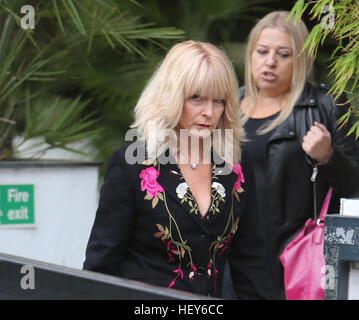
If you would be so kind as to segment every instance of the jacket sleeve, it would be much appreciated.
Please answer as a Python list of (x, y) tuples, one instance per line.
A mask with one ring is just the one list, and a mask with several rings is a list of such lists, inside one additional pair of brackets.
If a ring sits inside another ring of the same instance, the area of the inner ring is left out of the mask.
[[(350, 197), (359, 196), (359, 141), (355, 139), (355, 134), (347, 135), (348, 132), (355, 122), (352, 116), (347, 124), (342, 127), (337, 122), (348, 110), (349, 106), (345, 103), (347, 99), (343, 96), (336, 101), (328, 95), (325, 100), (329, 107), (330, 116), (332, 128), (332, 140), (333, 152), (327, 164), (321, 166), (322, 175), (323, 174), (333, 187), (335, 191), (344, 197)], [(328, 106), (325, 107), (328, 111)]]
[(113, 275), (117, 275), (119, 269), (121, 258), (123, 257), (135, 220), (135, 203), (134, 192), (131, 188), (131, 179), (132, 179), (128, 165), (125, 160), (125, 154), (123, 147), (111, 155), (105, 175), (104, 182), (101, 188), (99, 203), (93, 227), (90, 236), (86, 251), (86, 258), (82, 269)]
[(263, 217), (261, 217), (257, 206), (254, 175), (247, 155), (242, 159), (242, 166), (245, 179), (245, 183), (243, 186), (245, 194), (241, 199), (241, 207), (242, 213), (239, 221), (239, 225), (233, 241), (229, 255), (229, 262), (233, 286), (238, 299), (271, 299), (271, 280), (267, 255), (267, 247), (264, 236), (264, 228)]

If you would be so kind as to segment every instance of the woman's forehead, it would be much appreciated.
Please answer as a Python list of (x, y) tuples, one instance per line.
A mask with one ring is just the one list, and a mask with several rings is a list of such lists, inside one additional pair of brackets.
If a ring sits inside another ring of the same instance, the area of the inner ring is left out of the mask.
[(193, 79), (190, 80), (187, 86), (188, 88), (186, 91), (188, 97), (194, 94), (198, 94), (202, 96), (207, 96), (226, 97), (229, 90), (229, 80), (227, 74), (223, 69), (221, 72), (215, 72), (210, 67), (205, 73), (201, 72), (197, 72)]
[(200, 85), (198, 86), (192, 86), (186, 95), (188, 97), (189, 97), (196, 94), (199, 95), (203, 97), (208, 97), (225, 98), (227, 95), (227, 90), (224, 89), (217, 86), (212, 86)]
[(259, 35), (258, 40), (257, 38), (256, 46), (271, 47), (275, 46), (279, 48), (283, 48), (292, 49), (292, 40), (290, 35), (286, 32), (277, 28), (264, 28)]

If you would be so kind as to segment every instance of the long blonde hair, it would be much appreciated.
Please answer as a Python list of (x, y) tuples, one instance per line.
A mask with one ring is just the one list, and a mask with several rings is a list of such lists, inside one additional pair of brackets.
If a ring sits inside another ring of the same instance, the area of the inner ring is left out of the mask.
[[(302, 51), (303, 46), (308, 36), (308, 30), (302, 19), (295, 25), (293, 17), (287, 21), (289, 11), (275, 11), (268, 14), (258, 21), (249, 34), (245, 60), (245, 97), (250, 99), (251, 102), (248, 106), (248, 114), (250, 114), (254, 107), (258, 98), (258, 89), (252, 74), (251, 67), (251, 56), (261, 33), (266, 28), (274, 28), (285, 32), (289, 35), (291, 39), (294, 59), (292, 80), (287, 105), (282, 108), (278, 116), (263, 129), (259, 130), (258, 134), (265, 134), (281, 124), (292, 112), (296, 102), (300, 96), (307, 80), (311, 73), (313, 61), (307, 50)], [(247, 117), (241, 114), (242, 120), (246, 121)]]
[[(153, 133), (156, 129), (156, 142), (150, 146), (146, 144), (148, 154), (157, 156), (170, 147), (168, 139), (162, 135), (168, 129), (174, 130), (181, 117), (184, 101), (195, 94), (202, 96), (216, 96), (225, 97), (225, 108), (217, 127), (221, 131), (222, 147), (225, 143), (224, 129), (233, 129), (233, 159), (224, 159), (227, 163), (232, 164), (238, 162), (241, 156), (241, 149), (240, 145), (244, 137), (244, 131), (239, 120), (239, 94), (237, 77), (232, 64), (224, 52), (212, 44), (205, 42), (185, 41), (176, 44), (172, 47), (147, 84), (140, 97), (134, 110), (135, 120), (131, 127), (136, 128), (143, 134), (143, 140), (147, 143)], [(219, 155), (223, 154), (222, 150), (216, 150), (217, 146), (213, 144), (213, 150)]]

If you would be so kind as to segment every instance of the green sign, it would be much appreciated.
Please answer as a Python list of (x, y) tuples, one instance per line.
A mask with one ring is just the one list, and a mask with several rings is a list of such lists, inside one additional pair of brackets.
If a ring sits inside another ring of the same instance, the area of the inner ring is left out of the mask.
[(0, 225), (15, 225), (13, 226), (20, 225), (32, 225), (35, 223), (34, 202), (34, 185), (0, 185)]

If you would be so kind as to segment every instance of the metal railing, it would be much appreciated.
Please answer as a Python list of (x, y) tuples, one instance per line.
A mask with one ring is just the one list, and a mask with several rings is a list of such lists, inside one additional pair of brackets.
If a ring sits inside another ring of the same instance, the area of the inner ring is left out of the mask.
[[(350, 263), (359, 263), (359, 218), (357, 217), (334, 215), (327, 215), (325, 219), (324, 240), (324, 254), (326, 265), (324, 272), (325, 276), (325, 300), (346, 300), (351, 298), (348, 296), (350, 267)], [(357, 297), (358, 295), (358, 286), (355, 282), (351, 284), (355, 289)]]
[(178, 290), (162, 288), (139, 282), (128, 280), (113, 276), (55, 265), (15, 256), (0, 253), (0, 299), (59, 300), (85, 300), (89, 299), (94, 300), (189, 300), (210, 300), (210, 298), (205, 296), (197, 295)]

